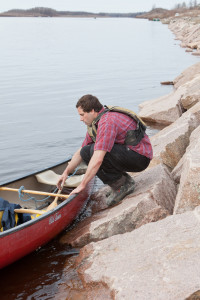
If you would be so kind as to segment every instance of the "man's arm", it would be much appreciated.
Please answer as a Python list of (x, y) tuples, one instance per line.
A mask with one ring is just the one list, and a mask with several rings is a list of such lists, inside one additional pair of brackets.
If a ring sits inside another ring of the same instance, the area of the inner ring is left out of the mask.
[(78, 193), (85, 189), (86, 186), (93, 177), (95, 176), (99, 169), (103, 161), (104, 157), (106, 153), (106, 151), (100, 150), (96, 150), (95, 152), (94, 150), (93, 156), (92, 156), (88, 166), (87, 170), (83, 179), (80, 185), (75, 189), (71, 192), (71, 194)]
[(68, 165), (59, 179), (58, 183), (57, 181), (57, 186), (60, 190), (62, 186), (63, 186), (65, 181), (70, 173), (74, 171), (73, 170), (82, 162), (82, 159), (80, 153), (81, 148), (79, 148), (78, 151), (76, 151)]

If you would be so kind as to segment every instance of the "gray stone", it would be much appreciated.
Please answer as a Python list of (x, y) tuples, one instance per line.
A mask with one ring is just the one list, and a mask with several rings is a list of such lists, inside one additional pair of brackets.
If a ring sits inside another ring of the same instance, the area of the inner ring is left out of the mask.
[(176, 89), (186, 83), (187, 83), (193, 79), (198, 75), (200, 74), (200, 62), (189, 67), (185, 70), (178, 76), (174, 79), (174, 85)]
[(184, 87), (185, 88), (185, 92), (183, 92), (181, 96), (181, 100), (180, 100), (183, 107), (186, 110), (190, 109), (193, 106), (198, 102), (200, 102), (200, 75), (196, 75), (193, 79), (183, 85), (182, 88)]
[(193, 212), (189, 212), (179, 215), (173, 215), (155, 223), (149, 223), (131, 232), (120, 235), (116, 235), (102, 241), (85, 246), (81, 251), (77, 261), (78, 272), (85, 288), (89, 288), (96, 286), (100, 283), (108, 287), (112, 293), (113, 299), (120, 300), (128, 300), (132, 299), (145, 300), (149, 299), (164, 300), (168, 299), (173, 300), (182, 300), (190, 295), (200, 289), (200, 207), (197, 207)]
[(192, 131), (200, 125), (200, 103), (199, 102), (181, 116), (177, 121), (162, 130), (151, 138), (151, 140), (153, 147), (154, 157), (151, 163), (151, 166), (161, 163), (161, 162), (166, 165), (171, 169), (175, 167), (184, 154), (189, 144), (189, 139)]
[(193, 209), (200, 204), (200, 150), (199, 152), (200, 146), (200, 138), (199, 140), (200, 132), (200, 126), (191, 134), (190, 143), (185, 154), (177, 166), (174, 170), (172, 174), (176, 180), (180, 179), (180, 183), (175, 203), (174, 214), (181, 213), (188, 211)]
[(172, 123), (178, 119), (182, 114), (182, 111), (180, 107), (180, 100), (182, 93), (183, 92), (178, 90), (169, 94), (156, 99), (144, 102), (143, 103), (139, 105), (140, 110), (139, 112), (139, 116), (145, 121), (149, 123), (155, 123), (159, 124), (168, 125)]

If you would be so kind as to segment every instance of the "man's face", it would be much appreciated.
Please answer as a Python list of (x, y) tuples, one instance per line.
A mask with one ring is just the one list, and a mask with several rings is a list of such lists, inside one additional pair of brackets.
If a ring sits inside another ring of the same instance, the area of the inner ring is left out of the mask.
[(77, 109), (80, 116), (80, 121), (84, 122), (87, 126), (90, 126), (95, 118), (97, 117), (98, 113), (94, 111), (94, 108), (91, 112), (87, 113), (89, 112), (84, 112), (81, 107), (78, 107)]

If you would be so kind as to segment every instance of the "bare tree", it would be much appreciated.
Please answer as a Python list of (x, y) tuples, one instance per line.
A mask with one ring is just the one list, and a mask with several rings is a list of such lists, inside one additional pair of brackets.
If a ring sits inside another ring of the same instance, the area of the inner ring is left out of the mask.
[(193, 2), (193, 6), (196, 7), (197, 7), (197, 0), (194, 0)]

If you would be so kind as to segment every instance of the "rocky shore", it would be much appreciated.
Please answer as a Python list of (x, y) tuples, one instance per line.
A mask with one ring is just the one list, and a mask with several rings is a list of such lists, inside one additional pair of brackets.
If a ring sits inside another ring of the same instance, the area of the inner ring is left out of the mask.
[[(76, 267), (83, 286), (89, 295), (83, 299), (116, 299), (167, 300), (200, 299), (198, 295), (200, 288), (200, 150), (200, 62), (183, 71), (177, 78), (171, 81), (175, 88), (170, 94), (141, 104), (139, 115), (149, 124), (155, 124), (164, 126), (164, 128), (151, 138), (154, 152), (154, 157), (149, 167), (145, 171), (132, 175), (136, 183), (135, 191), (116, 206), (110, 208), (106, 207), (106, 194), (110, 187), (105, 186), (93, 194), (88, 208), (92, 214), (63, 237), (60, 242), (68, 244), (74, 247), (81, 247), (80, 253), (76, 260)], [(187, 50), (197, 53), (200, 51), (200, 25), (187, 17), (185, 18), (168, 18), (169, 27)]]

